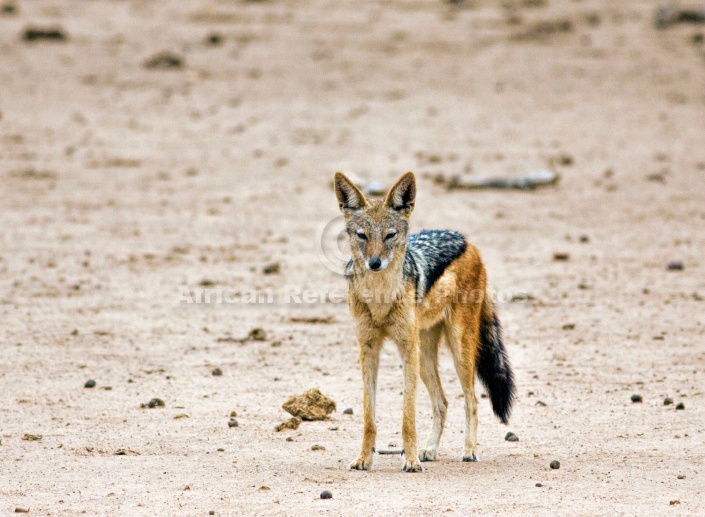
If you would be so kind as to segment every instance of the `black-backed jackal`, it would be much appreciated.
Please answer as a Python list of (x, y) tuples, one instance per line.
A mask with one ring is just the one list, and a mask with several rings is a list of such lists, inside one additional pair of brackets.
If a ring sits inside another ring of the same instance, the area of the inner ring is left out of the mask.
[[(420, 461), (435, 461), (443, 428), (448, 404), (441, 385), (438, 368), (438, 346), (443, 335), (451, 354), (464, 392), (466, 420), (462, 461), (477, 461), (477, 401), (474, 388), (476, 374), (487, 388), (494, 412), (505, 424), (510, 414), (515, 391), (513, 375), (501, 336), (501, 327), (491, 298), (486, 295), (486, 273), (478, 252), (461, 234), (449, 231), (427, 231), (408, 236), (408, 221), (415, 202), (416, 184), (414, 175), (409, 172), (400, 178), (383, 201), (371, 201), (342, 173), (335, 174), (335, 192), (345, 219), (353, 257), (345, 268), (349, 286), (349, 303), (359, 343), (363, 385), (364, 432), (360, 455), (350, 464), (350, 469), (369, 470), (372, 465), (376, 437), (375, 402), (379, 356), (385, 337), (395, 341), (402, 359), (404, 380), (402, 436), (404, 449), (402, 470), (409, 472), (422, 471)], [(416, 387), (419, 374), (429, 393), (433, 409), (433, 426), (424, 449), (417, 451), (415, 416)]]

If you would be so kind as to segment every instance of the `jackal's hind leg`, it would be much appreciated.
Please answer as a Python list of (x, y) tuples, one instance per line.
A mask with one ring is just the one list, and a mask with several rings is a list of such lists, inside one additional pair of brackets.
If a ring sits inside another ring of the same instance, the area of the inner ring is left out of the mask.
[(434, 327), (420, 332), (420, 375), (429, 394), (433, 411), (433, 423), (424, 448), (419, 453), (419, 461), (436, 461), (438, 448), (444, 426), (447, 411), (448, 403), (442, 388), (438, 368), (438, 348), (443, 324), (439, 324)]

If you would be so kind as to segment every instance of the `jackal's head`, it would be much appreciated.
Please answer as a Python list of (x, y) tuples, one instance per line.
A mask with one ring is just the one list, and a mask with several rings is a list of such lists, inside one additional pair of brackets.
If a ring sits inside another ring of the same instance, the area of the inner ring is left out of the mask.
[(372, 201), (367, 199), (358, 187), (343, 174), (338, 171), (335, 175), (335, 190), (339, 206), (345, 217), (347, 234), (349, 235), (353, 259), (357, 265), (376, 272), (383, 270), (397, 259), (403, 258), (406, 247), (406, 238), (408, 230), (408, 220), (414, 207), (416, 188), (414, 173), (409, 172), (403, 175), (390, 190), (384, 201)]

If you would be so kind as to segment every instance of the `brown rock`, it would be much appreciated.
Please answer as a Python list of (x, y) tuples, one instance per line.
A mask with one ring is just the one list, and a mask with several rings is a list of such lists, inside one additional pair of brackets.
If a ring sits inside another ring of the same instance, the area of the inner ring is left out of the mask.
[(318, 388), (313, 388), (299, 396), (293, 396), (282, 405), (283, 409), (292, 415), (306, 421), (321, 420), (326, 420), (336, 408), (335, 402), (321, 393)]

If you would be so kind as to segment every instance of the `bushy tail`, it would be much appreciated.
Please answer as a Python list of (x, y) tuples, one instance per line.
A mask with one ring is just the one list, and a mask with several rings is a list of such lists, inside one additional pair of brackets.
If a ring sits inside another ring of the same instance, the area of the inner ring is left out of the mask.
[(501, 325), (492, 300), (486, 295), (483, 305), (480, 326), (480, 346), (477, 364), (477, 375), (486, 388), (495, 414), (503, 423), (507, 424), (510, 416), (515, 395), (515, 387), (514, 378), (507, 352), (503, 343)]

